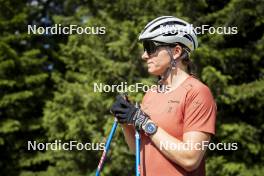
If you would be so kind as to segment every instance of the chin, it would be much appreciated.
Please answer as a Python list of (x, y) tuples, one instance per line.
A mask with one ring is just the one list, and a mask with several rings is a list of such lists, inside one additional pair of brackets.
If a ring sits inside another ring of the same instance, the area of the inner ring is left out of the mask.
[(148, 73), (152, 75), (157, 76), (161, 75), (160, 71), (155, 70), (151, 69), (148, 69)]

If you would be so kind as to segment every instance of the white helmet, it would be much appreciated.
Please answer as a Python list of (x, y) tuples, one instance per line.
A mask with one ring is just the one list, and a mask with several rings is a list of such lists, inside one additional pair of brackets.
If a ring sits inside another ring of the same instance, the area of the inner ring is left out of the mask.
[(198, 47), (198, 43), (197, 39), (193, 26), (185, 21), (175, 17), (171, 16), (162, 16), (153, 20), (146, 25), (144, 29), (141, 33), (139, 37), (139, 41), (149, 40), (164, 43), (171, 44), (180, 43), (184, 45), (191, 51), (192, 51)]

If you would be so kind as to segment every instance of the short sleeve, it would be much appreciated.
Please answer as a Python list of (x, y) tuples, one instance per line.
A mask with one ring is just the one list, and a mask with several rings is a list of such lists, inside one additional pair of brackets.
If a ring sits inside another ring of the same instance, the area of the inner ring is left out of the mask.
[(200, 131), (215, 134), (216, 113), (217, 109), (216, 104), (212, 95), (208, 87), (204, 85), (200, 86), (194, 87), (188, 93), (186, 97), (186, 101), (184, 110), (183, 125), (183, 132), (194, 131)]

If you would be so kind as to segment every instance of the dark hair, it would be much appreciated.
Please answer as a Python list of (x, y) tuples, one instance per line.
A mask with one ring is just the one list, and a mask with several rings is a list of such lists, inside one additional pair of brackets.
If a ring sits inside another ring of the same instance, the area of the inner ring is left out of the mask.
[(188, 49), (184, 46), (180, 44), (180, 46), (181, 46), (183, 50), (182, 49), (182, 53), (179, 59), (181, 60), (182, 64), (186, 66), (187, 70), (187, 73), (191, 75), (196, 76), (196, 68), (193, 62), (191, 61), (190, 56)]

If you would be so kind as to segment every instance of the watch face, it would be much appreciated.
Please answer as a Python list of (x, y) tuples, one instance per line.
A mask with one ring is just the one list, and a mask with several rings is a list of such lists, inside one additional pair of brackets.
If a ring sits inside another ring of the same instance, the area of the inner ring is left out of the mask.
[(156, 132), (157, 128), (155, 124), (151, 122), (149, 123), (147, 123), (145, 128), (145, 132), (148, 134), (154, 134)]

